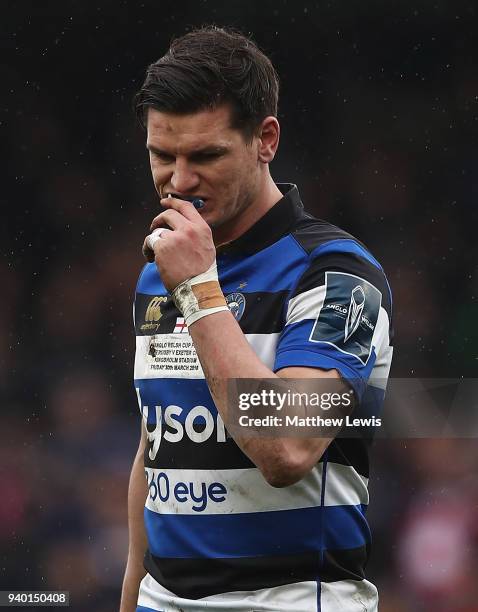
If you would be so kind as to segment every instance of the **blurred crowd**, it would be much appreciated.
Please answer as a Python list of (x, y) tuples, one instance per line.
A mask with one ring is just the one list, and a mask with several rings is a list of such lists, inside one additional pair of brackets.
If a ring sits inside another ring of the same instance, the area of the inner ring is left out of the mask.
[[(149, 175), (143, 135), (131, 112), (131, 100), (148, 64), (164, 52), (172, 35), (205, 22), (233, 25), (251, 34), (274, 61), (281, 77), (282, 146), (271, 170), (276, 181), (297, 182), (307, 209), (355, 234), (384, 265), (394, 294), (395, 348), (393, 377), (474, 377), (478, 369), (478, 292), (476, 227), (478, 104), (476, 10), (471, 3), (402, 3), (391, 10), (377, 3), (354, 6), (280, 0), (265, 3), (253, 13), (245, 4), (209, 2), (174, 4), (104, 2), (99, 6), (71, 2), (11, 6), (2, 39), (5, 43), (1, 119), (5, 177), (0, 196), (5, 218), (1, 231), (0, 285), (6, 293), (0, 303), (0, 589), (69, 589), (72, 612), (116, 610), (127, 547), (126, 484), (141, 429), (132, 379), (134, 340), (131, 309), (136, 279), (142, 265), (141, 244), (158, 204)], [(375, 540), (368, 575), (381, 588), (381, 612), (469, 612), (478, 610), (477, 447), (476, 440), (378, 440), (372, 451), (370, 519)]]

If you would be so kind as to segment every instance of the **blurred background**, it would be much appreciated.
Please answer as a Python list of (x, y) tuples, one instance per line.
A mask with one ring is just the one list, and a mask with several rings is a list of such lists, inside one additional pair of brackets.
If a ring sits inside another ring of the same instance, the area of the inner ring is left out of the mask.
[[(141, 244), (158, 205), (150, 177), (143, 136), (131, 109), (131, 98), (141, 84), (146, 66), (164, 53), (171, 38), (204, 23), (234, 26), (249, 34), (270, 55), (281, 77), (281, 148), (271, 170), (275, 180), (297, 182), (307, 209), (358, 236), (382, 262), (392, 285), (395, 303), (395, 349), (393, 377), (477, 377), (478, 367), (477, 197), (478, 193), (478, 39), (475, 1), (359, 2), (280, 0), (259, 2), (202, 0), (157, 2), (53, 0), (49, 3), (4, 1), (1, 27), (2, 65), (0, 118), (2, 159), (0, 281), (5, 296), (0, 300), (0, 589), (69, 589), (73, 611), (105, 612), (117, 609), (127, 546), (126, 503), (129, 470), (139, 438), (139, 416), (132, 380), (134, 340), (131, 307), (137, 275), (142, 265)], [(477, 442), (473, 440), (381, 441), (373, 446), (370, 517), (375, 542), (367, 576), (380, 587), (382, 611), (477, 612), (478, 530)]]

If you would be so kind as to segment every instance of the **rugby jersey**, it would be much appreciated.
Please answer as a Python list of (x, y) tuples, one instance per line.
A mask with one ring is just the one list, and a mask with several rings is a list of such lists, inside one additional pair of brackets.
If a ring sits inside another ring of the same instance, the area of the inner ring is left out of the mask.
[[(369, 499), (367, 488), (369, 470), (366, 437), (336, 438), (315, 467), (299, 483), (283, 488), (273, 488), (228, 434), (210, 394), (188, 330), (152, 263), (145, 266), (138, 281), (134, 311), (136, 335), (135, 386), (148, 440), (144, 458), (149, 491), (144, 512), (148, 543), (144, 566), (161, 588), (185, 601), (212, 598), (233, 591), (258, 591), (314, 583), (320, 610), (320, 594), (365, 584), (364, 574), (371, 538), (365, 514)], [(296, 185), (280, 184), (283, 198), (240, 238), (217, 249), (218, 278), (225, 297), (246, 338), (261, 360), (274, 372), (293, 365), (338, 370), (361, 399), (360, 412), (378, 416), (392, 357), (391, 293), (381, 265), (359, 241), (342, 230), (305, 212)]]

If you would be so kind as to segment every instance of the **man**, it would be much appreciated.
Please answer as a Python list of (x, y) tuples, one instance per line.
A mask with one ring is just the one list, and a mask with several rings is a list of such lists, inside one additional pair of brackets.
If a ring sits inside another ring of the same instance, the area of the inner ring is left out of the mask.
[(381, 399), (391, 360), (390, 335), (391, 297), (382, 269), (365, 247), (341, 230), (304, 212), (296, 186), (275, 184), (268, 169), (280, 142), (277, 117), (278, 79), (269, 59), (243, 35), (215, 28), (203, 28), (174, 41), (166, 55), (150, 66), (136, 101), (138, 115), (145, 125), (153, 180), (164, 210), (154, 220), (143, 249), (150, 260), (138, 280), (135, 304), (136, 347), (135, 382), (143, 423), (140, 447), (132, 469), (129, 491), (130, 546), (120, 611), (170, 610), (375, 611), (378, 592), (362, 574), (371, 540), (366, 520), (368, 462), (364, 440), (311, 437), (255, 438), (226, 432), (228, 379), (341, 379), (373, 412), (377, 398)]

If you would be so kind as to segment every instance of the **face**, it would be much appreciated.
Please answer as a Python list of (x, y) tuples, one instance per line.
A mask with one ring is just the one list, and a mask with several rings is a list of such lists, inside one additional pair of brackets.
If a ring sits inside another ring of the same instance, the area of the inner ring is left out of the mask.
[(148, 109), (147, 134), (147, 147), (149, 151), (152, 175), (156, 190), (160, 196), (166, 196), (170, 193), (185, 196), (198, 197), (204, 200), (205, 206), (199, 212), (212, 229), (234, 224), (244, 211), (253, 204), (258, 191), (260, 164), (258, 157), (258, 139), (254, 138), (252, 143), (247, 144), (241, 132), (231, 127), (230, 109), (226, 104), (215, 109), (184, 115), (160, 112), (154, 109)]

